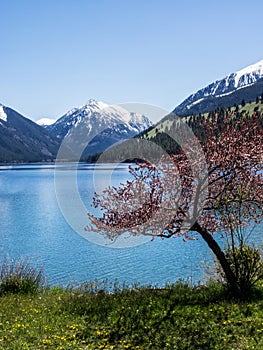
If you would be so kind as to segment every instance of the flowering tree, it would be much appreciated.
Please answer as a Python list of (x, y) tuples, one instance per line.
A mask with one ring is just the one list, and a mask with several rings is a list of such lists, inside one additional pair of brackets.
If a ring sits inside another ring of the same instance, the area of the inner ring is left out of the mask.
[(106, 188), (102, 194), (95, 194), (93, 205), (102, 209), (102, 216), (98, 217), (90, 215), (92, 230), (106, 233), (109, 238), (113, 240), (125, 231), (129, 231), (131, 235), (148, 235), (165, 238), (182, 236), (185, 240), (203, 238), (215, 255), (221, 266), (232, 291), (238, 296), (242, 297), (243, 292), (237, 278), (216, 238), (216, 232), (222, 236), (230, 234), (235, 228), (260, 221), (262, 217), (263, 189), (262, 167), (263, 157), (262, 116), (256, 112), (251, 116), (240, 115), (238, 121), (232, 113), (224, 114), (214, 114), (212, 118), (203, 118), (196, 121), (198, 137), (189, 141), (185, 122), (177, 123), (177, 133), (184, 136), (180, 138), (180, 145), (176, 154), (163, 156), (159, 161), (147, 160), (143, 163), (137, 163), (135, 167), (129, 167), (133, 178), (118, 188), (114, 187)]

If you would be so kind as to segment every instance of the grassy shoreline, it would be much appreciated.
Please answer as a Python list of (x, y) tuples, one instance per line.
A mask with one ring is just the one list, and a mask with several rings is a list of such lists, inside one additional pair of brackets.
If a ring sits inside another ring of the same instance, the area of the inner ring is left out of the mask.
[(263, 349), (263, 286), (258, 286), (257, 292), (250, 301), (240, 302), (228, 298), (222, 285), (218, 283), (211, 283), (206, 286), (201, 286), (192, 288), (186, 284), (179, 282), (174, 285), (163, 289), (154, 289), (147, 287), (129, 288), (108, 293), (102, 290), (93, 292), (85, 287), (64, 289), (59, 287), (45, 288), (35, 293), (27, 294), (19, 293), (0, 295), (0, 348), (14, 350), (35, 349), (89, 349), (93, 350), (104, 349), (191, 349), (195, 350), (200, 349)]

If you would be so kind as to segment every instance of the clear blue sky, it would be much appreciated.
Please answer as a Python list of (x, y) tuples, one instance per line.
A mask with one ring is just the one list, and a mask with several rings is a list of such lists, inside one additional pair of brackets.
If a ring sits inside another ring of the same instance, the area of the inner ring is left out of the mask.
[(234, 0), (209, 1), (205, 0), (193, 1), (183, 0), (0, 0), (0, 103), (11, 107), (28, 117), (35, 120), (42, 117), (57, 118), (72, 108), (83, 104), (92, 98), (111, 104), (134, 102), (153, 104), (170, 111), (191, 93), (213, 81), (255, 62), (263, 59), (263, 39), (262, 22), (263, 0), (238, 1)]

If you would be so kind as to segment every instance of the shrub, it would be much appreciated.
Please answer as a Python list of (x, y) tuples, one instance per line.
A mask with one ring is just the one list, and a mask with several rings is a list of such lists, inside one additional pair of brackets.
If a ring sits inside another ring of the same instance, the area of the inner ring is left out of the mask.
[(40, 290), (44, 285), (44, 278), (43, 269), (32, 265), (31, 260), (22, 259), (18, 260), (14, 260), (6, 258), (0, 263), (0, 295), (11, 293), (15, 294), (18, 293), (28, 294), (29, 293), (34, 293)]
[[(245, 297), (250, 297), (253, 287), (259, 280), (263, 279), (263, 263), (261, 253), (258, 248), (245, 245), (240, 245), (239, 247), (235, 247), (235, 249), (228, 248), (225, 253), (227, 259), (230, 265), (232, 270), (235, 274), (238, 283), (240, 287), (243, 292)], [(225, 283), (227, 284), (223, 271), (218, 267), (219, 273)]]

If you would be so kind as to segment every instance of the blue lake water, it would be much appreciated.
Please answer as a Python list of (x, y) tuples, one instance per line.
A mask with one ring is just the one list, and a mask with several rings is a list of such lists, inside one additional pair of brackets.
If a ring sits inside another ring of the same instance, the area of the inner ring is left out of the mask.
[[(164, 240), (158, 239), (144, 243), (133, 241), (124, 248), (113, 248), (97, 244), (84, 238), (86, 234), (83, 227), (88, 223), (88, 216), (81, 222), (79, 230), (83, 230), (83, 236), (77, 233), (62, 212), (56, 195), (54, 165), (44, 165), (0, 166), (0, 211), (1, 215), (0, 242), (0, 260), (7, 256), (11, 258), (27, 257), (43, 266), (50, 285), (65, 285), (69, 282), (79, 282), (106, 279), (110, 281), (118, 280), (130, 284), (137, 282), (144, 284), (152, 284), (162, 286), (168, 283), (172, 283), (181, 278), (196, 283), (205, 279), (205, 264), (211, 264), (212, 259), (208, 248), (202, 240), (185, 242), (180, 239), (172, 239)], [(94, 172), (93, 166), (84, 164), (79, 167), (76, 178), (79, 195), (88, 211), (92, 210), (90, 206), (94, 190), (94, 181), (99, 186), (103, 187), (108, 184), (109, 178), (111, 184), (117, 184), (129, 178), (128, 165), (117, 166), (113, 171), (113, 165), (102, 165)], [(73, 171), (70, 165), (61, 165), (59, 176), (66, 180)], [(64, 199), (74, 215), (74, 202), (70, 196)], [(258, 239), (262, 226), (256, 228), (255, 233)]]

